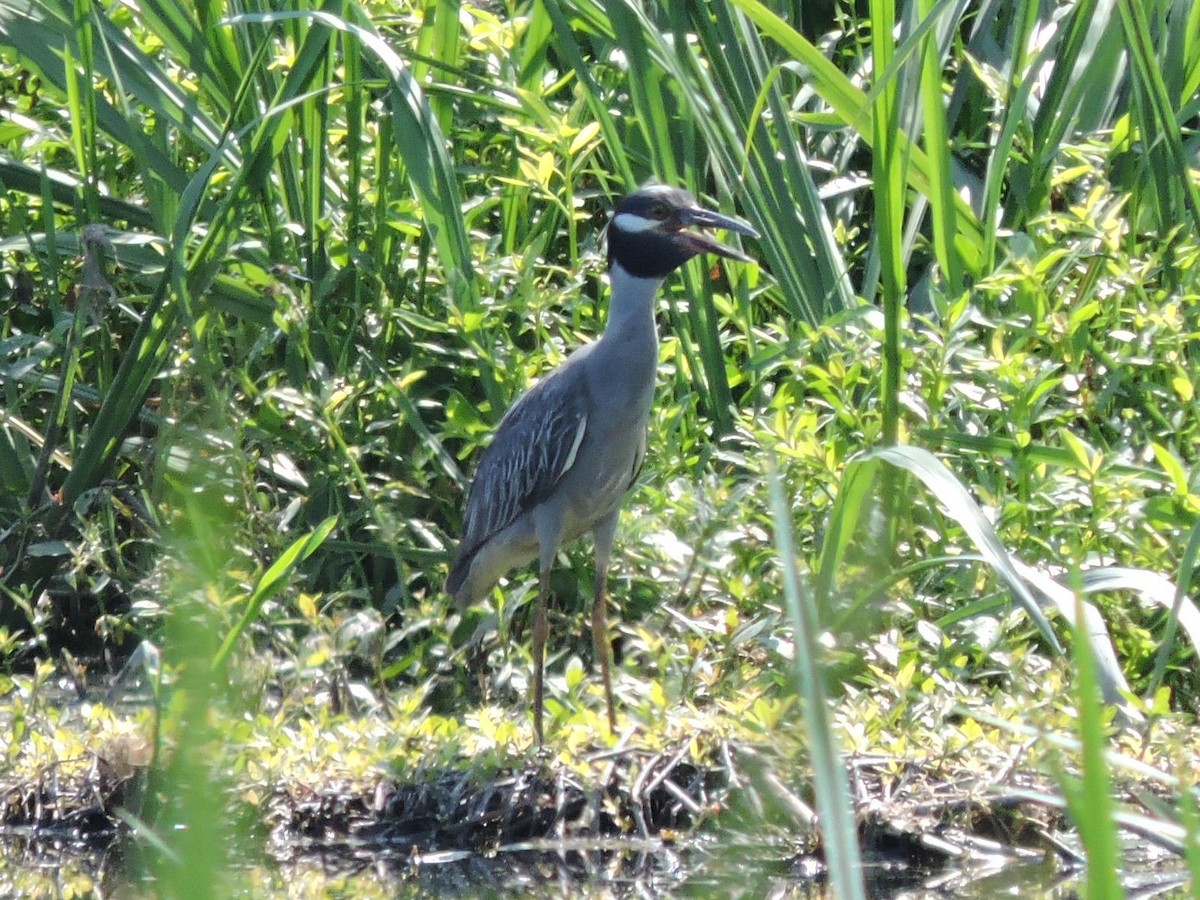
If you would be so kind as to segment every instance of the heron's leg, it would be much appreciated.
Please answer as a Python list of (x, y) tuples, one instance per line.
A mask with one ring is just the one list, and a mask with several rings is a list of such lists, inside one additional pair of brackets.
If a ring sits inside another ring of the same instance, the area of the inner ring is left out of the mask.
[(619, 513), (615, 511), (594, 527), (596, 571), (592, 617), (592, 627), (595, 649), (602, 675), (606, 699), (610, 731), (616, 731), (615, 711), (611, 679), (612, 655), (607, 629), (607, 574)]
[(562, 528), (561, 510), (552, 506), (543, 510), (534, 524), (538, 542), (539, 586), (532, 628), (532, 647), (535, 667), (534, 678), (534, 726), (537, 745), (541, 747), (544, 743), (543, 721), (544, 703), (544, 677), (545, 647), (548, 635), (547, 606), (550, 589), (550, 577), (560, 541)]
[(541, 747), (544, 743), (543, 728), (544, 690), (544, 668), (545, 646), (548, 635), (547, 614), (546, 610), (550, 580), (551, 565), (545, 563), (540, 567), (539, 578), (539, 587), (532, 627), (532, 647), (535, 667), (534, 680), (533, 718), (537, 745)]

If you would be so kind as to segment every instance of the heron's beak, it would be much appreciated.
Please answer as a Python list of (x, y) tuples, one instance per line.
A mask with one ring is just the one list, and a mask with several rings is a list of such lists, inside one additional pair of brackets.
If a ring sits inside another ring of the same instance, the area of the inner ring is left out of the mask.
[(678, 224), (677, 236), (698, 252), (711, 252), (721, 256), (751, 263), (753, 259), (737, 249), (721, 243), (703, 231), (683, 230), (691, 228), (714, 229), (724, 229), (755, 238), (759, 237), (757, 230), (748, 223), (735, 217), (725, 215), (697, 206), (682, 211), (674, 221)]

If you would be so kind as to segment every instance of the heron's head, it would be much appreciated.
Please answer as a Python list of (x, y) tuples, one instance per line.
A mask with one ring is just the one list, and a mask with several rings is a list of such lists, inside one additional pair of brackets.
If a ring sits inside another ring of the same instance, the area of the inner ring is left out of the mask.
[(738, 249), (720, 243), (703, 229), (723, 229), (758, 238), (758, 232), (747, 222), (703, 208), (686, 190), (655, 184), (643, 187), (621, 199), (617, 204), (607, 230), (609, 265), (617, 264), (635, 277), (664, 278), (692, 257), (707, 252), (746, 262), (753, 261)]

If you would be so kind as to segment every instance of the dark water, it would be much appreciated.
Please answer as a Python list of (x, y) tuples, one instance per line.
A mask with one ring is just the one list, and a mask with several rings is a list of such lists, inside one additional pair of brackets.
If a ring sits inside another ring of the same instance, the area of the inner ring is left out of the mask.
[[(275, 856), (235, 863), (221, 873), (195, 873), (214, 897), (550, 896), (823, 898), (829, 895), (822, 866), (810, 857), (792, 856), (762, 847), (737, 846), (706, 838), (676, 845), (657, 841), (622, 841), (543, 843), (505, 847), (488, 854), (460, 851), (417, 853), (345, 845), (319, 853), (278, 847)], [(158, 897), (161, 888), (152, 874), (140, 874), (120, 847), (94, 847), (9, 833), (0, 838), (0, 897)], [(895, 862), (869, 865), (864, 873), (870, 898), (914, 898), (1077, 897), (1086, 891), (1085, 872), (1065, 870), (1054, 861), (1020, 862), (997, 859), (930, 870)], [(1181, 862), (1147, 847), (1130, 847), (1137, 862), (1122, 874), (1129, 895), (1180, 898), (1192, 897)]]

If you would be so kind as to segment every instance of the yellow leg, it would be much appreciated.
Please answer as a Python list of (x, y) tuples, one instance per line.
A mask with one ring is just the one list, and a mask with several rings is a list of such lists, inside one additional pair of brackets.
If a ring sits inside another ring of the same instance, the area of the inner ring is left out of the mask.
[(532, 628), (532, 645), (535, 667), (533, 709), (534, 727), (537, 744), (540, 748), (544, 744), (543, 723), (544, 695), (544, 668), (545, 646), (548, 635), (548, 628), (546, 608), (550, 573), (549, 568), (544, 568), (539, 574), (539, 590)]
[(607, 574), (619, 513), (615, 511), (594, 527), (596, 574), (592, 626), (596, 655), (601, 670), (605, 691), (610, 731), (615, 732), (616, 728), (614, 703), (611, 680), (612, 655), (607, 626)]
[(599, 569), (596, 576), (595, 597), (592, 618), (592, 625), (594, 644), (602, 675), (607, 704), (607, 708), (610, 731), (615, 732), (616, 728), (614, 702), (611, 681), (612, 654), (607, 632), (606, 593), (606, 573)]

